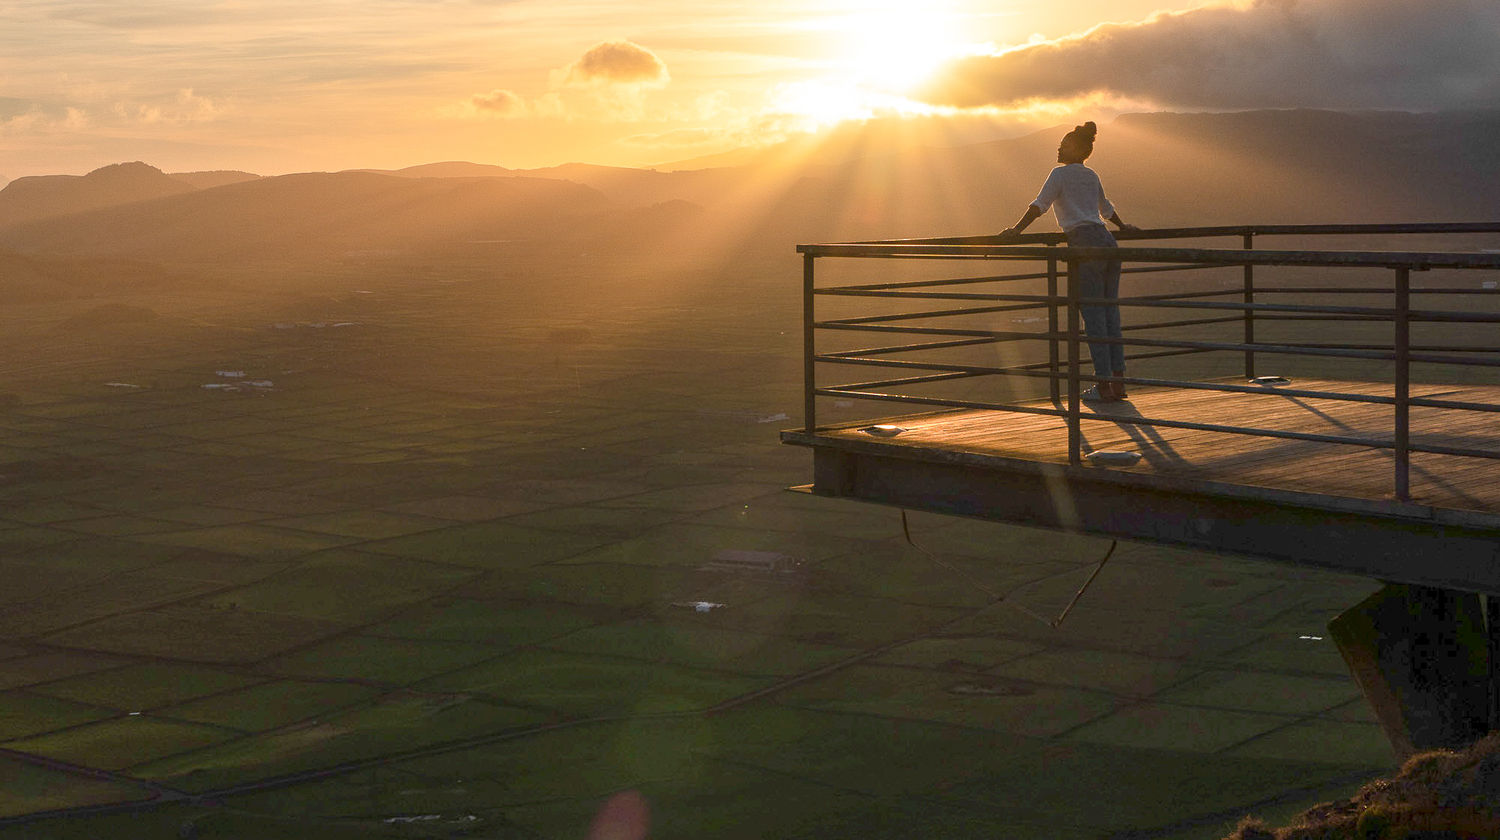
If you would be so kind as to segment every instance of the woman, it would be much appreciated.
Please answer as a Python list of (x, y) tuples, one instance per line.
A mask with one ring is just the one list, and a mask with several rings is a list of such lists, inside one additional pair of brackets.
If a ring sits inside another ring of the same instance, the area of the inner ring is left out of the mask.
[[(1015, 225), (999, 234), (1002, 240), (1015, 237), (1051, 207), (1070, 247), (1117, 247), (1116, 241), (1104, 224), (1105, 216), (1123, 232), (1139, 229), (1123, 222), (1106, 196), (1096, 173), (1083, 164), (1091, 154), (1097, 131), (1095, 123), (1087, 122), (1071, 130), (1059, 144), (1057, 156), (1059, 165), (1052, 170), (1038, 195)], [(1082, 261), (1077, 270), (1080, 297), (1117, 299), (1121, 270), (1120, 261)], [(1095, 338), (1122, 338), (1120, 308), (1116, 302), (1105, 304), (1086, 304), (1080, 306), (1086, 334)], [(1089, 342), (1089, 349), (1097, 377), (1123, 377), (1125, 373), (1124, 345)], [(1123, 381), (1102, 381), (1082, 393), (1082, 399), (1102, 402), (1123, 400), (1127, 396)]]

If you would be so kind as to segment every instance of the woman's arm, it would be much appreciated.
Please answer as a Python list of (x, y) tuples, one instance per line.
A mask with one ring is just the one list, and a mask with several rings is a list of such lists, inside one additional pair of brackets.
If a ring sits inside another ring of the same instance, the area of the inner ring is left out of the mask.
[(1034, 221), (1041, 216), (1044, 211), (1033, 204), (1028, 206), (1025, 212), (1015, 225), (1002, 231), (998, 236), (1003, 239), (1017, 236)]
[(1109, 220), (1118, 227), (1122, 231), (1137, 231), (1140, 229), (1137, 226), (1124, 222), (1119, 216), (1117, 212), (1111, 214)]

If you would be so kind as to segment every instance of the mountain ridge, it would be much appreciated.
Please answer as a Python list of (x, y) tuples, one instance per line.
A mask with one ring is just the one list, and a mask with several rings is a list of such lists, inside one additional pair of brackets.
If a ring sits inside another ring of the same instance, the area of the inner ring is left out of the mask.
[(196, 188), (191, 184), (168, 175), (161, 170), (139, 161), (107, 165), (82, 176), (60, 175), (22, 177), (8, 183), (0, 191), (0, 227), (19, 222), (66, 215), (111, 206), (190, 192)]
[[(0, 246), (27, 253), (129, 254), (145, 258), (251, 256), (266, 252), (309, 254), (376, 248), (421, 248), (479, 240), (577, 241), (592, 240), (679, 254), (747, 252), (784, 256), (799, 242), (995, 233), (1018, 218), (1054, 164), (1061, 127), (1019, 137), (953, 147), (926, 147), (901, 151), (880, 142), (867, 146), (877, 154), (837, 159), (765, 159), (752, 166), (666, 172), (575, 163), (527, 171), (453, 160), (395, 170), (351, 170), (258, 178), (242, 172), (230, 183), (197, 189), (142, 163), (124, 165), (154, 197), (68, 215), (0, 224)], [(1293, 111), (1125, 114), (1101, 126), (1093, 166), (1124, 219), (1146, 227), (1322, 222), (1481, 221), (1500, 219), (1500, 187), (1489, 174), (1500, 169), (1500, 110), (1444, 113)], [(98, 172), (61, 184), (107, 184)], [(0, 205), (15, 204), (14, 185), (0, 192)], [(1033, 229), (1052, 229), (1050, 216)]]

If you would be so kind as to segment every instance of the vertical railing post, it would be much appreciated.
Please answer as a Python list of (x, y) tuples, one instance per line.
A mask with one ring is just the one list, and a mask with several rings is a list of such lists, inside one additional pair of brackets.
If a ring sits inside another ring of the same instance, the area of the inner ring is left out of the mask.
[[(1243, 321), (1244, 344), (1248, 346), (1255, 343), (1255, 314), (1253, 309), (1254, 299), (1254, 265), (1247, 262), (1243, 268), (1243, 300), (1246, 305)], [(1244, 375), (1247, 380), (1256, 378), (1254, 350), (1246, 349), (1244, 356)], [(1253, 234), (1247, 233), (1243, 235), (1244, 250), (1253, 250)]]
[(1396, 500), (1410, 501), (1409, 470), (1409, 409), (1410, 389), (1409, 360), (1410, 343), (1409, 328), (1410, 300), (1410, 268), (1402, 267), (1396, 269), (1395, 287), (1394, 340), (1394, 485)]
[(1484, 605), (1487, 643), (1489, 710), (1488, 720), (1490, 732), (1500, 731), (1500, 597), (1493, 595), (1485, 595), (1481, 597)]
[(1067, 295), (1068, 301), (1066, 317), (1068, 348), (1068, 409), (1067, 418), (1069, 463), (1076, 466), (1082, 464), (1080, 419), (1079, 322), (1079, 286), (1078, 261), (1070, 259), (1067, 263)]
[(814, 263), (815, 257), (811, 254), (804, 254), (803, 269), (803, 333), (804, 355), (804, 427), (807, 434), (814, 434), (816, 427), (815, 336), (814, 300)]
[(1061, 388), (1059, 380), (1060, 361), (1059, 340), (1059, 310), (1057, 301), (1058, 291), (1058, 265), (1055, 257), (1049, 257), (1047, 273), (1047, 295), (1049, 299), (1048, 331), (1051, 337), (1049, 341), (1049, 391), (1051, 400), (1055, 403), (1061, 400)]

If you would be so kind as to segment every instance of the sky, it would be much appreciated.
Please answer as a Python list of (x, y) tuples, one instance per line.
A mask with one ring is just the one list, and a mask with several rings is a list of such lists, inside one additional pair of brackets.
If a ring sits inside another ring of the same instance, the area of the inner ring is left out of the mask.
[(451, 159), (528, 169), (577, 161), (620, 166), (651, 166), (761, 146), (854, 121), (909, 121), (942, 125), (953, 143), (982, 140), (1131, 111), (1313, 107), (1421, 110), (1500, 107), (1500, 2), (1489, 0), (1238, 0), (1207, 4), (1165, 0), (1073, 0), (1067, 4), (1011, 0), (726, 0), (131, 0), (0, 0), (0, 177), (83, 173), (110, 163), (140, 159), (168, 171), (239, 169), (263, 174), (353, 168), (394, 168)]

